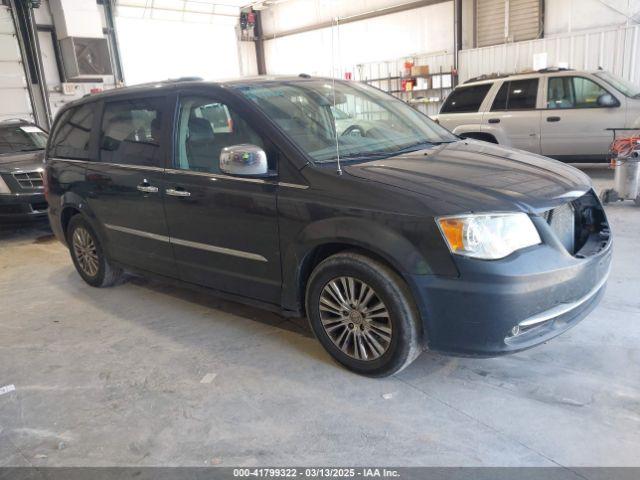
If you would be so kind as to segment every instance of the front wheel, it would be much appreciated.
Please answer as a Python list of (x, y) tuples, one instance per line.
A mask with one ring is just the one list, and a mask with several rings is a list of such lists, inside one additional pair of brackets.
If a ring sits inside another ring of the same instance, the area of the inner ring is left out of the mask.
[(422, 352), (419, 316), (408, 288), (404, 282), (393, 270), (383, 263), (356, 252), (346, 252), (331, 256), (316, 267), (309, 279), (306, 298), (306, 307), (311, 326), (317, 338), (332, 357), (349, 369), (360, 374), (378, 377), (391, 375), (400, 371), (412, 362)]

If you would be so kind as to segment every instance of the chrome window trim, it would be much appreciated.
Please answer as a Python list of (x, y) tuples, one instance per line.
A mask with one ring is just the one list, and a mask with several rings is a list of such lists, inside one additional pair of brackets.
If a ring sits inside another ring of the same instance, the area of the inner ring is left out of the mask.
[(177, 245), (228, 255), (261, 262), (269, 262), (264, 256), (255, 253), (243, 251), (207, 244), (185, 240), (144, 231), (116, 225), (110, 224), (104, 224), (105, 227), (111, 230), (164, 242)]
[(58, 161), (82, 164), (91, 164), (130, 169), (163, 172), (170, 174), (178, 174), (208, 177), (217, 180), (227, 180), (244, 182), (258, 184), (264, 184), (275, 185), (286, 188), (303, 189), (308, 189), (309, 185), (296, 184), (284, 182), (272, 182), (264, 179), (256, 178), (245, 178), (207, 172), (202, 172), (187, 170), (166, 168), (138, 165), (133, 165), (87, 160), (56, 158), (47, 158), (46, 161)]

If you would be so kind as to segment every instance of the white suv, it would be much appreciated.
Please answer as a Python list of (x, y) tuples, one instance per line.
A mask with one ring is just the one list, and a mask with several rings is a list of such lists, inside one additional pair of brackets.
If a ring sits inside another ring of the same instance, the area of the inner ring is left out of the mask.
[(606, 160), (613, 133), (605, 129), (627, 127), (640, 128), (640, 88), (605, 71), (588, 72), (582, 71), (545, 69), (537, 72), (499, 77), (470, 80), (456, 88), (445, 101), (436, 119), (439, 123), (458, 135), (506, 145), (569, 162), (589, 162)]

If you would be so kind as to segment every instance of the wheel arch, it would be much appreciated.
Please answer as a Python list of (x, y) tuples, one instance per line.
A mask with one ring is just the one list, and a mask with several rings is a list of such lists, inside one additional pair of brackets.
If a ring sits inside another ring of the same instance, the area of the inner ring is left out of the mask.
[(283, 254), (283, 281), (282, 304), (284, 309), (297, 312), (304, 315), (305, 311), (304, 300), (308, 280), (314, 268), (326, 258), (343, 251), (356, 251), (385, 264), (401, 277), (413, 293), (407, 274), (425, 266), (424, 258), (416, 249), (414, 245), (398, 233), (381, 225), (361, 219), (347, 218), (334, 218), (320, 221), (309, 226), (298, 236), (298, 240), (291, 243), (291, 248)]

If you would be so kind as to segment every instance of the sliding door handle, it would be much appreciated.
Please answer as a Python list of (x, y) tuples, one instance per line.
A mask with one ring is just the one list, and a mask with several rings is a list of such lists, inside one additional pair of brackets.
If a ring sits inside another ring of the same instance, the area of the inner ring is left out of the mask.
[(146, 180), (140, 184), (136, 187), (138, 191), (146, 193), (157, 193), (159, 189), (155, 186), (150, 185)]
[(169, 188), (169, 189), (164, 190), (167, 195), (179, 197), (190, 197), (191, 193), (187, 191)]

